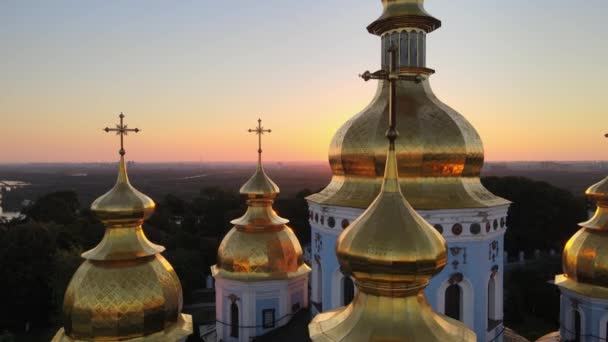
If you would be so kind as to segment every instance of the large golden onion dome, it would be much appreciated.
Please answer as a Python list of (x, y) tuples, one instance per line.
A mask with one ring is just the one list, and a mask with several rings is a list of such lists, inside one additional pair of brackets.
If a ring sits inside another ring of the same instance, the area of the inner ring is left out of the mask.
[(121, 149), (118, 179), (113, 189), (95, 201), (90, 208), (106, 226), (105, 234), (100, 244), (93, 249), (82, 254), (85, 259), (72, 278), (65, 293), (63, 309), (64, 328), (60, 329), (52, 341), (57, 342), (96, 341), (179, 341), (192, 333), (192, 322), (190, 316), (181, 313), (183, 301), (181, 284), (173, 268), (160, 253), (164, 251), (164, 247), (152, 243), (146, 238), (141, 225), (153, 212), (155, 205), (151, 199), (133, 188), (129, 182), (124, 159), (124, 150)]
[[(398, 141), (396, 147), (400, 184), (410, 203), (416, 209), (484, 208), (510, 203), (490, 193), (481, 183), (479, 178), (484, 159), (484, 152), (481, 139), (474, 127), (460, 114), (439, 100), (433, 93), (429, 83), (429, 77), (434, 71), (425, 67), (426, 33), (440, 26), (440, 22), (424, 11), (422, 0), (383, 0), (384, 11), (381, 17), (368, 27), (371, 32), (382, 36), (383, 56), (383, 69), (366, 77), (384, 72), (387, 68), (386, 57), (389, 45), (394, 44), (399, 49), (397, 58), (399, 78), (396, 82), (395, 104), (397, 108), (398, 129), (403, 138)], [(329, 150), (329, 162), (333, 174), (330, 184), (319, 193), (307, 197), (311, 202), (326, 205), (361, 208), (367, 208), (379, 192), (386, 158), (385, 141), (386, 114), (389, 106), (388, 99), (389, 88), (387, 80), (380, 80), (375, 96), (369, 106), (342, 125), (332, 139)], [(415, 48), (420, 51), (415, 62), (408, 56), (414, 53), (410, 41), (419, 41)]]
[[(358, 290), (352, 303), (346, 307), (317, 315), (309, 326), (310, 335), (313, 341), (443, 341), (476, 341), (476, 335), (461, 322), (434, 312), (427, 301), (424, 292), (431, 278), (443, 269), (447, 261), (447, 245), (443, 237), (413, 209), (401, 192), (395, 149), (396, 130), (394, 125), (395, 116), (391, 109), (390, 127), (386, 134), (390, 141), (384, 176), (379, 194), (366, 211), (341, 233), (337, 242), (337, 256), (343, 273), (354, 278)], [(390, 96), (394, 96), (394, 87)]]
[(587, 296), (608, 299), (608, 177), (587, 189), (586, 194), (588, 198), (596, 203), (597, 209), (593, 217), (589, 220), (580, 224), (581, 228), (567, 243), (563, 252), (563, 274), (556, 277), (556, 284)]
[(248, 209), (242, 217), (231, 221), (234, 226), (223, 239), (218, 249), (217, 258), (217, 264), (211, 268), (214, 275), (218, 274), (223, 278), (242, 281), (253, 281), (272, 280), (292, 278), (310, 272), (310, 267), (303, 262), (303, 252), (300, 244), (292, 229), (287, 226), (288, 220), (278, 216), (272, 207), (275, 198), (281, 190), (268, 176), (265, 172), (262, 165), (260, 147), (257, 167), (255, 173), (240, 189), (240, 193), (247, 196)]

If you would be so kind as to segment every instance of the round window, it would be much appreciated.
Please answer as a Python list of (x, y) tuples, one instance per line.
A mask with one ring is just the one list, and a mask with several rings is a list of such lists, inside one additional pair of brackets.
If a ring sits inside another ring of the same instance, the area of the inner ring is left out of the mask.
[(329, 217), (328, 220), (328, 225), (330, 228), (334, 228), (335, 224), (336, 223), (334, 218), (333, 217)]
[(460, 235), (462, 233), (463, 229), (462, 225), (460, 224), (454, 224), (452, 227), (452, 233), (455, 235)]
[(444, 232), (442, 225), (438, 224), (437, 224), (433, 226), (435, 227), (434, 228), (441, 234), (443, 234), (443, 230)]
[(470, 232), (474, 235), (476, 235), (480, 233), (481, 231), (481, 226), (477, 223), (473, 223), (470, 227)]
[(350, 223), (349, 222), (347, 219), (343, 219), (341, 222), (341, 227), (344, 229), (348, 227)]
[(502, 229), (505, 225), (505, 219), (503, 216), (500, 220), (500, 225)]
[(497, 229), (499, 224), (498, 225), (498, 221), (495, 219), (493, 222), (493, 229), (495, 230)]

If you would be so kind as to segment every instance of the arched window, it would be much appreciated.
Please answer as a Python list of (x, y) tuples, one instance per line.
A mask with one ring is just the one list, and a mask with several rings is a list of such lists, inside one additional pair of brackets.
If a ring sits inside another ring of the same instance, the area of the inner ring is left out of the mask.
[(343, 305), (347, 305), (351, 303), (354, 297), (355, 290), (354, 288), (354, 284), (351, 278), (347, 276), (346, 275), (343, 279)]
[(488, 282), (488, 306), (487, 310), (488, 324), (488, 329), (494, 328), (498, 322), (498, 318), (496, 315), (496, 305), (497, 307), (496, 299), (497, 301), (496, 294), (496, 283), (495, 278), (493, 275)]
[(400, 51), (399, 44), (400, 44), (399, 39), (399, 33), (395, 32), (394, 31), (391, 35), (391, 39), (389, 45), (389, 49), (392, 45), (393, 46), (396, 48), (396, 57), (395, 64), (398, 68), (399, 66), (399, 49)]
[(387, 54), (388, 48), (389, 35), (384, 35), (381, 40), (382, 48), (382, 69), (388, 70), (388, 52)]
[(410, 35), (410, 42), (409, 65), (413, 67), (417, 67), (418, 65), (418, 35), (414, 30)]
[(462, 290), (458, 284), (453, 284), (448, 286), (446, 290), (445, 297), (445, 315), (452, 318), (457, 320), (461, 320), (462, 296)]
[(322, 303), (323, 295), (323, 276), (322, 267), (320, 262), (316, 262), (316, 271), (315, 288), (313, 289), (316, 293), (316, 295), (315, 299), (319, 305)]
[(574, 324), (573, 323), (574, 329), (574, 341), (576, 342), (580, 342), (581, 340), (581, 316), (579, 311), (578, 310), (574, 310), (573, 314)]
[(424, 67), (426, 63), (425, 58), (426, 60), (426, 53), (425, 55), (426, 45), (426, 36), (423, 32), (419, 32), (418, 35), (418, 39), (419, 45), (418, 49), (419, 53), (418, 65), (422, 67)]
[(400, 42), (400, 56), (399, 61), (401, 66), (409, 66), (408, 55), (409, 50), (408, 45), (408, 33), (407, 31), (403, 31), (402, 33), (401, 31)]
[(233, 337), (239, 337), (239, 310), (237, 304), (234, 302), (232, 302), (231, 307), (231, 317), (230, 336)]

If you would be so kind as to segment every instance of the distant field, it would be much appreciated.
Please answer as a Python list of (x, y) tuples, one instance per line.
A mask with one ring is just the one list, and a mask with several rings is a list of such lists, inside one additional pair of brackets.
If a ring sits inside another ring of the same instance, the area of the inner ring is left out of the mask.
[[(40, 164), (0, 165), (0, 180), (12, 180), (28, 182), (33, 185), (18, 190), (5, 193), (3, 207), (7, 210), (18, 210), (23, 199), (33, 200), (45, 193), (62, 190), (72, 190), (78, 193), (83, 205), (87, 206), (112, 186), (116, 176), (116, 164)], [(133, 184), (141, 191), (158, 201), (170, 193), (188, 199), (199, 193), (200, 189), (212, 186), (218, 186), (228, 191), (237, 191), (253, 172), (256, 166), (251, 163), (219, 163), (215, 164), (181, 163), (162, 164), (158, 163), (138, 163), (129, 165), (129, 174)], [(580, 196), (588, 186), (608, 175), (607, 163), (587, 162), (569, 163), (510, 163), (487, 163), (482, 176), (522, 176), (548, 182)], [(327, 163), (266, 163), (265, 170), (281, 188), (282, 196), (291, 197), (300, 190), (307, 189), (314, 191), (321, 189), (330, 181), (331, 173)]]
[[(0, 165), (0, 180), (20, 180), (32, 185), (5, 193), (3, 206), (5, 210), (17, 210), (24, 199), (33, 200), (45, 193), (62, 190), (73, 190), (79, 195), (82, 205), (89, 205), (96, 198), (111, 188), (115, 181), (117, 170), (114, 164), (88, 164), (78, 165), (62, 164), (54, 165), (32, 164), (30, 165)], [(228, 191), (237, 191), (255, 171), (255, 164), (221, 164), (135, 164), (128, 167), (129, 176), (133, 185), (156, 201), (160, 201), (164, 196), (170, 193), (186, 199), (194, 197), (204, 187), (220, 187)], [(284, 164), (268, 163), (265, 167), (266, 172), (280, 187), (282, 192), (281, 196), (293, 196), (299, 191), (307, 188), (313, 191), (320, 189), (329, 182), (331, 175), (329, 167), (325, 164), (288, 163)]]

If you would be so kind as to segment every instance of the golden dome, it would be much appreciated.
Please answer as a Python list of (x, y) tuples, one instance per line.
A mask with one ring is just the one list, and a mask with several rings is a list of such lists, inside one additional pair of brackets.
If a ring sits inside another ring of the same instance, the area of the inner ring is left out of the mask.
[[(402, 195), (398, 182), (395, 153), (390, 150), (388, 158), (387, 173), (380, 193), (368, 209), (341, 234), (337, 243), (337, 256), (344, 274), (351, 274), (356, 278), (359, 288), (369, 286), (372, 292), (385, 290), (392, 294), (402, 290), (404, 296), (412, 290), (416, 293), (426, 286), (430, 278), (442, 270), (447, 260), (447, 245), (442, 236), (413, 209)], [(381, 288), (378, 283), (384, 284)]]
[(124, 160), (124, 156), (121, 156), (117, 181), (113, 188), (93, 202), (91, 209), (95, 214), (103, 223), (111, 226), (116, 225), (131, 224), (138, 225), (151, 216), (155, 208), (155, 204), (152, 199), (138, 191), (130, 184), (126, 170), (126, 166)]
[[(395, 107), (391, 107), (389, 113), (389, 128), (386, 132), (389, 142), (385, 171), (380, 192), (369, 208), (341, 233), (336, 244), (337, 256), (343, 273), (354, 278), (358, 290), (353, 301), (346, 307), (317, 315), (309, 325), (310, 338), (314, 341), (430, 341), (476, 341), (476, 335), (461, 322), (434, 312), (427, 301), (424, 292), (431, 278), (443, 269), (447, 261), (447, 244), (443, 237), (411, 207), (401, 192), (395, 144), (397, 136)], [(390, 90), (390, 98), (394, 96), (394, 86)]]
[(280, 193), (280, 189), (267, 175), (264, 170), (262, 166), (261, 161), (259, 161), (255, 172), (253, 176), (241, 187), (240, 192), (241, 194), (254, 196), (271, 197), (273, 198)]
[(95, 201), (91, 208), (107, 227), (101, 243), (93, 249), (82, 254), (85, 259), (72, 278), (65, 293), (63, 311), (64, 328), (60, 329), (52, 341), (57, 342), (96, 341), (177, 341), (193, 333), (191, 316), (182, 314), (182, 290), (180, 282), (173, 268), (159, 253), (165, 249), (148, 241), (141, 227), (142, 222), (151, 215), (154, 209), (154, 201), (137, 191), (129, 184), (124, 158), (124, 150), (121, 149), (118, 179), (113, 189)]
[(217, 264), (212, 267), (212, 274), (220, 274), (223, 278), (242, 281), (250, 281), (271, 280), (292, 278), (310, 272), (310, 267), (303, 262), (303, 254), (301, 246), (292, 229), (286, 225), (290, 221), (277, 215), (272, 206), (274, 198), (280, 193), (280, 189), (264, 172), (261, 160), (261, 147), (260, 147), (257, 167), (253, 176), (241, 187), (240, 192), (248, 197), (247, 203), (248, 207), (246, 213), (241, 217), (230, 222), (235, 225), (227, 234), (222, 241), (218, 249)]
[(387, 157), (386, 175), (380, 193), (368, 209), (341, 234), (337, 243), (337, 254), (343, 274), (354, 276), (358, 291), (352, 303), (348, 307), (317, 315), (309, 326), (310, 335), (313, 341), (476, 341), (476, 335), (461, 322), (434, 312), (426, 300), (424, 290), (431, 277), (442, 270), (447, 260), (446, 243), (442, 236), (420, 216), (415, 211), (404, 198), (398, 184), (396, 152), (390, 151)]
[(582, 228), (566, 243), (563, 254), (563, 274), (556, 277), (556, 284), (587, 296), (608, 299), (608, 178), (605, 179), (587, 189), (586, 194), (588, 198), (596, 203), (597, 209), (594, 216), (589, 220), (580, 224)]
[[(474, 127), (461, 115), (438, 100), (431, 89), (427, 78), (419, 82), (403, 80), (396, 81), (397, 128), (402, 136), (396, 143), (398, 169), (402, 191), (407, 194), (409, 203), (417, 209), (483, 208), (510, 203), (490, 193), (481, 183), (479, 178), (484, 158), (482, 142)], [(385, 131), (389, 89), (387, 81), (380, 81), (376, 95), (368, 107), (345, 123), (336, 133), (330, 145), (329, 160), (333, 175), (331, 183), (319, 193), (312, 195), (307, 199), (318, 204), (360, 208), (367, 208), (380, 191), (386, 155)]]

